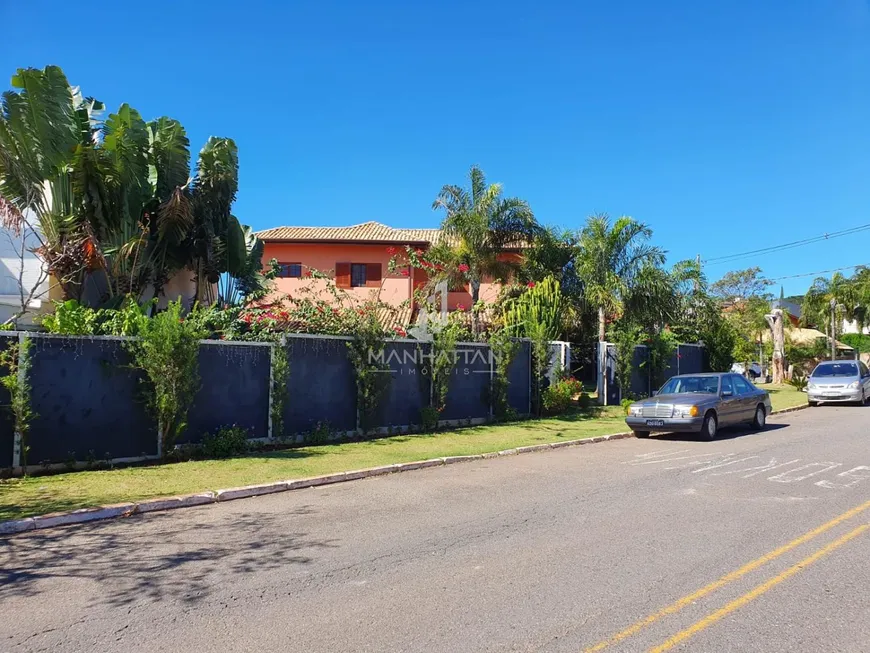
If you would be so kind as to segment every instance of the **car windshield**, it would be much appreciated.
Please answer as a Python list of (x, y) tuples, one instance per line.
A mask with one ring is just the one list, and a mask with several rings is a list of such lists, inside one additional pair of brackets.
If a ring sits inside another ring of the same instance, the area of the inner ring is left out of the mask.
[(851, 377), (858, 376), (858, 366), (854, 363), (849, 362), (845, 363), (832, 363), (822, 364), (817, 367), (811, 377)]
[(695, 393), (716, 394), (718, 390), (719, 381), (717, 376), (687, 376), (685, 377), (675, 377), (669, 380), (660, 390), (660, 394)]

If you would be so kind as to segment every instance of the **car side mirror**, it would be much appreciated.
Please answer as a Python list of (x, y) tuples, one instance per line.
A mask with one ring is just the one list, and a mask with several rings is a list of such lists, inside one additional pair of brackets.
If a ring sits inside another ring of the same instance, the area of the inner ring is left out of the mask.
[(658, 390), (654, 390), (651, 392), (651, 396), (656, 396), (658, 394)]
[(721, 396), (724, 397), (729, 397), (733, 396), (733, 391), (732, 391), (724, 390), (726, 391), (722, 391)]

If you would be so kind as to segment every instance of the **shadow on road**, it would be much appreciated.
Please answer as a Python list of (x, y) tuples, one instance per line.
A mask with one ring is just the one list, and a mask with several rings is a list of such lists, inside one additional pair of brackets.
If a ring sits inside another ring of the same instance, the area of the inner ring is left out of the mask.
[[(791, 424), (783, 423), (776, 423), (774, 424), (768, 424), (763, 431), (759, 431), (752, 429), (735, 427), (722, 429), (718, 433), (715, 440), (710, 443), (719, 441), (728, 440), (749, 435), (756, 435), (788, 428)], [(654, 439), (666, 441), (701, 441), (700, 435), (693, 433), (665, 433), (652, 436)]]
[(49, 588), (57, 589), (57, 584), (45, 582), (60, 579), (91, 581), (100, 585), (100, 598), (94, 603), (122, 606), (145, 601), (158, 601), (170, 598), (194, 603), (206, 597), (214, 585), (231, 583), (252, 572), (308, 564), (317, 550), (339, 546), (336, 542), (310, 539), (303, 533), (292, 531), (292, 515), (311, 514), (311, 508), (302, 508), (276, 515), (265, 513), (240, 513), (205, 522), (201, 517), (169, 512), (65, 528), (49, 529), (14, 537), (0, 538), (0, 603), (17, 597), (38, 595)]

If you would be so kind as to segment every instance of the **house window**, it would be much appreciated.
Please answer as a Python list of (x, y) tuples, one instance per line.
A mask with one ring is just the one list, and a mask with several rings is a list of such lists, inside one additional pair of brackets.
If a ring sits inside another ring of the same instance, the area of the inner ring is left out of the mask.
[(353, 263), (351, 266), (351, 287), (365, 287), (367, 279), (367, 264), (359, 264)]
[(302, 275), (302, 263), (279, 263), (279, 271), (278, 276), (281, 278), (300, 278)]

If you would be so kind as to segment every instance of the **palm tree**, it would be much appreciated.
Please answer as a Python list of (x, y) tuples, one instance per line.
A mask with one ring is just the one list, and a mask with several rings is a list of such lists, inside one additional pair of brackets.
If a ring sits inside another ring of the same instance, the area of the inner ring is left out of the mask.
[(830, 336), (832, 351), (835, 347), (837, 320), (844, 318), (850, 320), (860, 317), (863, 312), (860, 308), (862, 302), (859, 291), (854, 282), (838, 272), (829, 279), (822, 277), (816, 278), (804, 297), (802, 308), (802, 320), (808, 324), (824, 325), (825, 331)]
[(643, 271), (645, 279), (652, 283), (662, 281), (661, 276), (650, 273), (652, 269), (664, 263), (664, 251), (648, 243), (652, 233), (648, 226), (629, 217), (621, 217), (612, 223), (608, 215), (590, 216), (580, 233), (575, 260), (578, 275), (583, 283), (585, 300), (598, 311), (599, 342), (605, 342), (607, 318), (620, 313), (631, 289)]
[[(503, 198), (501, 183), (487, 185), (484, 173), (478, 166), (472, 166), (469, 173), (470, 185), (468, 189), (453, 185), (444, 185), (433, 203), (433, 209), (443, 209), (446, 213), (441, 226), (446, 239), (432, 248), (431, 257), (442, 264), (443, 270), (436, 278), (454, 283), (469, 283), (473, 307), (479, 300), (482, 279), (489, 277), (503, 281), (519, 268), (518, 261), (507, 260), (502, 256), (506, 249), (519, 247), (533, 241), (541, 230), (528, 204), (519, 198)], [(472, 326), (474, 333), (478, 332), (478, 312), (472, 311)]]

